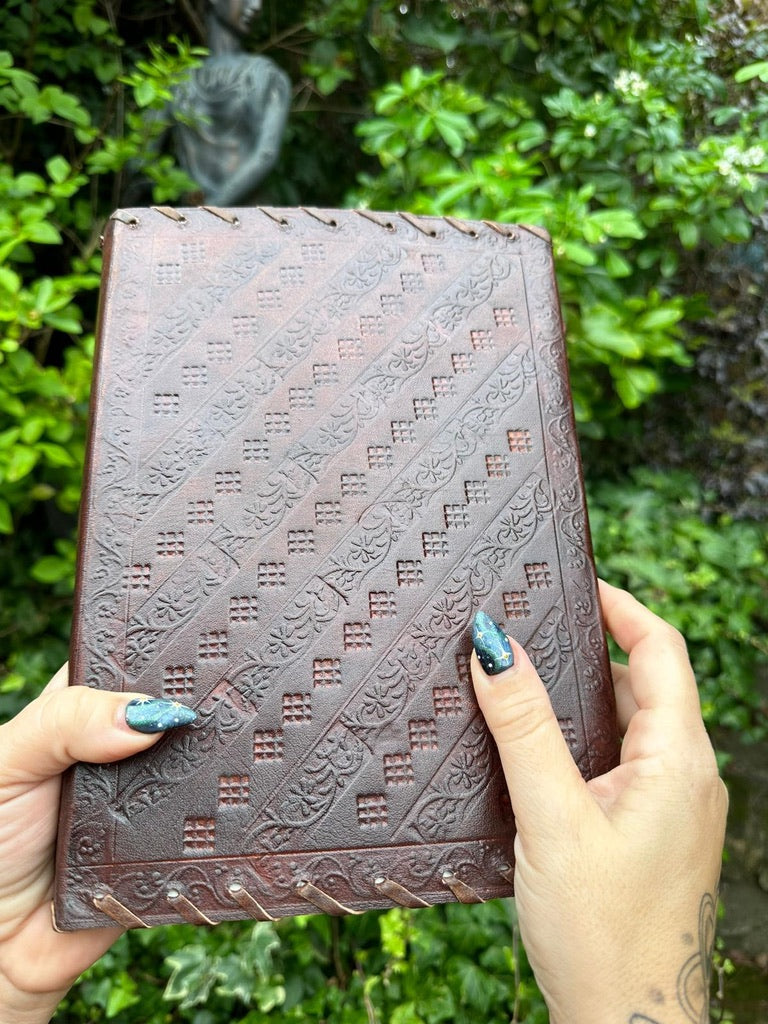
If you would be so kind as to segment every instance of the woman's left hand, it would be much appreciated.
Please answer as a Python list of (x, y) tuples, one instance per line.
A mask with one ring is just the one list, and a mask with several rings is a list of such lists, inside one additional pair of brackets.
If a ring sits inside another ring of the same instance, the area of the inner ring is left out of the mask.
[(51, 912), (56, 834), (62, 773), (77, 760), (98, 763), (117, 761), (150, 747), (160, 735), (135, 731), (126, 724), (125, 709), (131, 700), (142, 695), (99, 691), (81, 686), (67, 687), (67, 666), (62, 667), (41, 694), (8, 723), (0, 726), (0, 1017), (4, 1024), (46, 1024), (73, 981), (109, 948), (122, 931), (115, 927), (60, 933), (53, 929)]

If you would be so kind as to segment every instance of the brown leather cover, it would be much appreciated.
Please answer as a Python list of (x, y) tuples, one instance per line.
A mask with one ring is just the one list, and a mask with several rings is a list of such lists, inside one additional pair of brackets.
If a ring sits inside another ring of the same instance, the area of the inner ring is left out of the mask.
[(168, 734), (147, 754), (108, 766), (79, 765), (66, 780), (58, 848), (55, 917), (59, 928), (235, 919), (483, 900), (511, 894), (514, 825), (495, 750), (474, 701), (468, 666), (472, 613), (482, 607), (527, 647), (548, 687), (562, 730), (584, 776), (602, 773), (617, 762), (615, 713), (588, 534), (550, 242), (540, 229), (360, 211), (157, 209), (117, 211), (108, 227), (71, 663), (71, 683), (178, 698), (199, 710), (197, 724)]

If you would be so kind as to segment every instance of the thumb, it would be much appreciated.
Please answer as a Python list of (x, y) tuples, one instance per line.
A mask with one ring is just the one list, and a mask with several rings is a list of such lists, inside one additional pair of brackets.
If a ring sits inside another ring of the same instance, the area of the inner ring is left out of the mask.
[(101, 691), (83, 686), (66, 686), (66, 666), (40, 696), (28, 705), (13, 719), (0, 727), (0, 783), (36, 782), (58, 775), (76, 761), (103, 763), (122, 759), (146, 749), (156, 742), (159, 733), (170, 727), (191, 723), (196, 717), (195, 712), (172, 701), (148, 698), (143, 694)]
[(478, 703), (495, 741), (509, 791), (517, 829), (521, 837), (560, 834), (590, 800), (589, 793), (564, 739), (544, 685), (524, 649), (506, 636), (486, 613), (477, 612), (473, 632), (474, 655), (471, 660), (471, 673)]

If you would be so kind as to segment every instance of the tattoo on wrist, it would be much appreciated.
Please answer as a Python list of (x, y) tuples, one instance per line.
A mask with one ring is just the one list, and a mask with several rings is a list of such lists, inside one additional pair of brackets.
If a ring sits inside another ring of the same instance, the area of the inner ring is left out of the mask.
[[(710, 986), (715, 932), (716, 910), (716, 897), (710, 893), (705, 893), (701, 899), (699, 910), (697, 950), (686, 961), (680, 971), (677, 980), (677, 1003), (692, 1024), (709, 1024)], [(663, 1024), (663, 1022), (636, 1011), (630, 1018), (628, 1024)], [(693, 938), (689, 936), (691, 943)]]

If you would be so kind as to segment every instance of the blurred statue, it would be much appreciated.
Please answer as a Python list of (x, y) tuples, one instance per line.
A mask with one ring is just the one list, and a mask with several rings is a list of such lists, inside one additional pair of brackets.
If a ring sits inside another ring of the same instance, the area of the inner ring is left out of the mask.
[(177, 91), (172, 106), (175, 119), (174, 137), (179, 163), (198, 184), (208, 205), (229, 206), (245, 202), (273, 166), (278, 156), (291, 98), (290, 82), (286, 74), (268, 57), (245, 53), (243, 43), (251, 17), (260, 10), (262, 0), (208, 0), (208, 44), (211, 54)]

